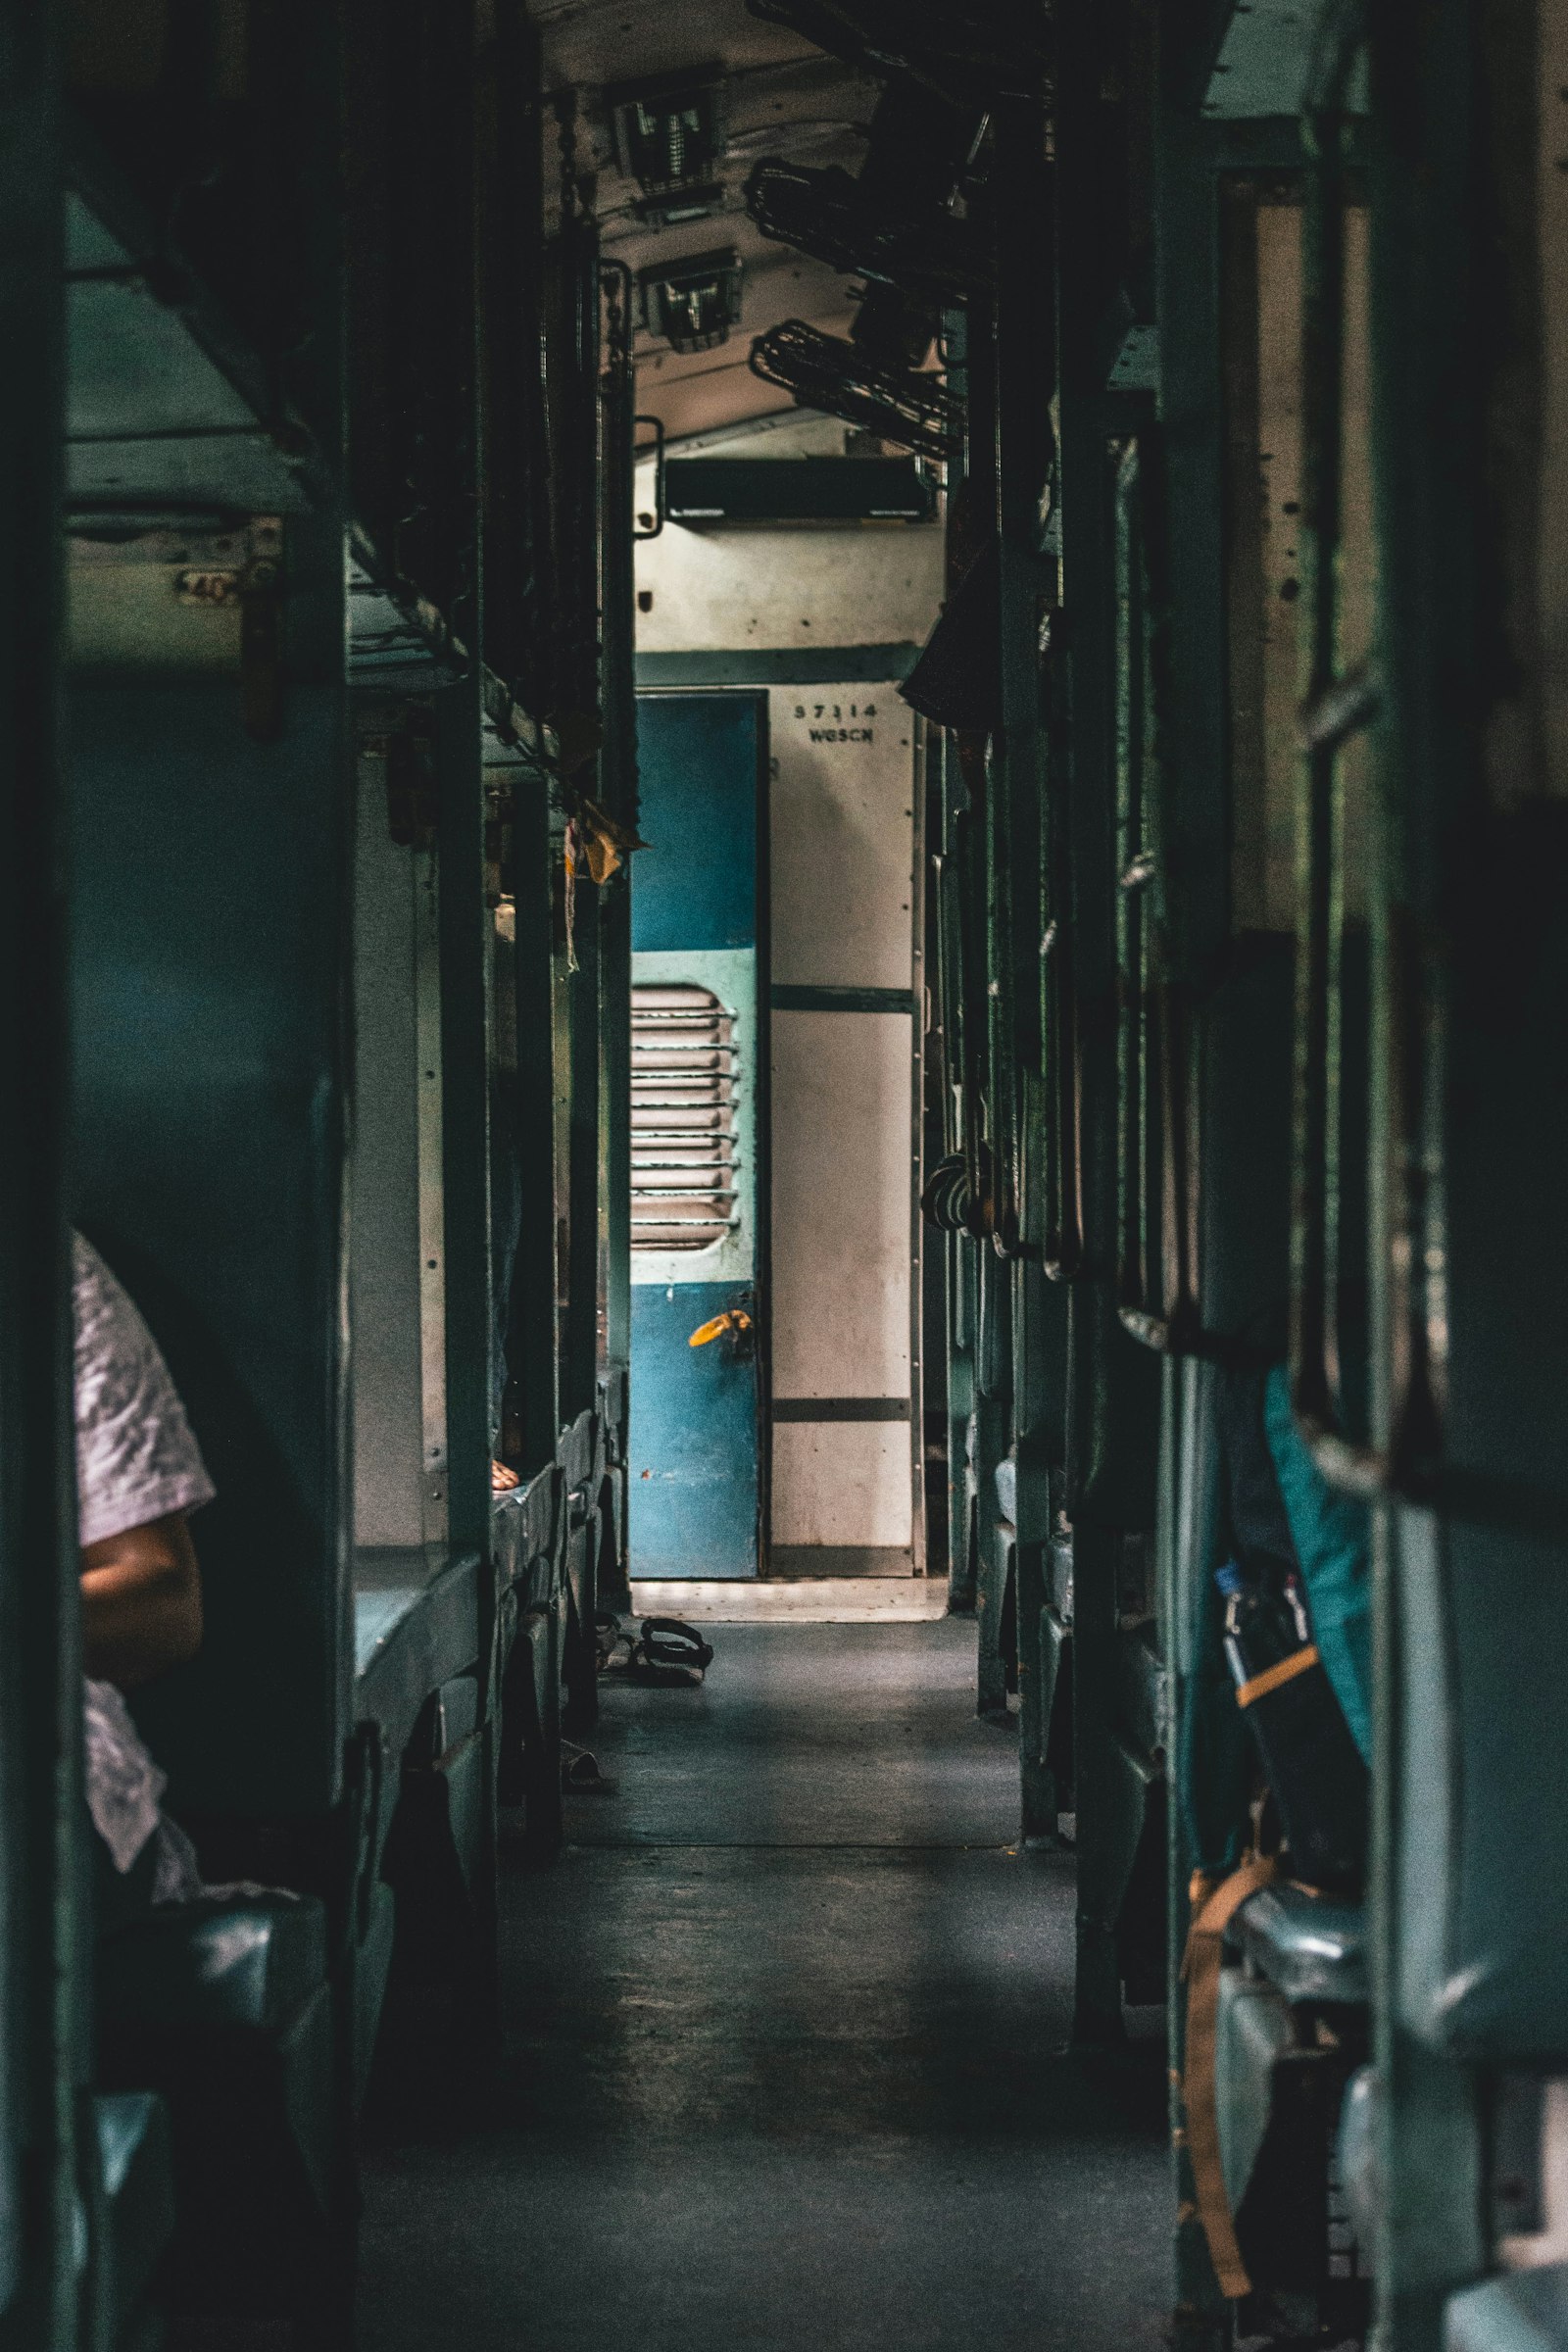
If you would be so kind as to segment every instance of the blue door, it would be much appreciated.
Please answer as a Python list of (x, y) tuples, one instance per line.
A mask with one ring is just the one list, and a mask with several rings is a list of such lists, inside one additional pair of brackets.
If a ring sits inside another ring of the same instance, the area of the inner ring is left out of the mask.
[(759, 1573), (759, 806), (765, 761), (765, 699), (749, 693), (656, 694), (639, 698), (640, 832), (648, 846), (632, 862), (632, 1237), (629, 1573), (636, 1579), (742, 1578)]

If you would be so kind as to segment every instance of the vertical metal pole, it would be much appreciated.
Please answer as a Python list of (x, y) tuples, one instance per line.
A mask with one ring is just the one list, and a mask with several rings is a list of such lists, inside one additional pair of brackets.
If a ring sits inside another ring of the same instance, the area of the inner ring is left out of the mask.
[[(603, 700), (606, 738), (601, 772), (606, 809), (620, 823), (635, 829), (638, 804), (634, 649), (635, 632), (634, 512), (634, 388), (629, 273), (616, 265), (612, 276), (607, 268), (609, 318), (601, 418), (603, 488), (602, 573)], [(630, 1306), (630, 873), (623, 870), (602, 895), (601, 927), (604, 1118), (608, 1235), (607, 1358), (612, 1365), (625, 1367), (629, 1359)]]
[[(1456, 818), (1475, 791), (1482, 702), (1477, 660), (1494, 620), (1480, 600), (1503, 601), (1501, 582), (1487, 577), (1484, 317), (1488, 310), (1478, 275), (1503, 268), (1484, 207), (1482, 34), (1488, 18), (1517, 43), (1507, 10), (1474, 9), (1464, 0), (1374, 0), (1368, 11), (1372, 106), (1371, 234), (1372, 419), (1383, 710), (1378, 734), (1374, 894), (1372, 1363), (1374, 1446), (1391, 1451), (1398, 1439), (1401, 1294), (1413, 1265), (1416, 1299), (1433, 1254), (1455, 1285), (1453, 1336), (1508, 1414), (1539, 1400), (1550, 1417), (1559, 1392), (1539, 1343), (1508, 1315), (1510, 1251), (1489, 1235), (1463, 1298), (1464, 1236), (1403, 1218), (1401, 1191), (1441, 1200), (1447, 1155), (1461, 1148), (1442, 1099), (1453, 1051), (1445, 993), (1455, 957), (1452, 909), (1471, 881), (1444, 872), (1451, 843), (1469, 838)], [(1456, 1694), (1442, 1660), (1454, 1640), (1455, 1534), (1437, 1514), (1390, 1500), (1375, 1513), (1372, 1928), (1374, 2055), (1380, 2081), (1380, 2230), (1374, 2261), (1378, 2352), (1438, 2352), (1447, 2295), (1485, 2269), (1480, 2078), (1409, 2030), (1404, 1977), (1420, 1981), (1422, 1944), (1431, 1937), (1433, 1855), (1450, 1856), (1460, 1832), (1451, 1818), (1433, 1830), (1431, 1775), (1419, 1768), (1438, 1740), (1456, 1773), (1464, 1765)], [(1505, 1123), (1480, 1113), (1466, 1122), (1490, 1192), (1485, 1218), (1500, 1216), (1523, 1160)], [(1404, 1158), (1421, 1117), (1400, 1095), (1429, 1085), (1436, 1110), (1413, 1166)], [(1490, 1550), (1499, 1592), (1508, 1591), (1507, 1538), (1475, 1528), (1464, 1536)], [(1478, 1291), (1501, 1302), (1501, 1328), (1468, 1314)], [(1524, 1591), (1540, 1552), (1525, 1545), (1516, 1570)], [(1494, 1031), (1486, 1058), (1506, 1068), (1508, 1049)], [(1549, 1437), (1536, 1460), (1542, 1470), (1561, 1454)], [(1540, 1330), (1561, 1327), (1544, 1293)], [(1534, 51), (1520, 73), (1535, 104)], [(1543, 1133), (1539, 1104), (1527, 1102), (1524, 1120)], [(1453, 452), (1467, 453), (1456, 493)], [(1554, 1200), (1539, 1208), (1557, 1225)]]
[(1111, 689), (1111, 585), (1110, 510), (1100, 320), (1107, 294), (1103, 269), (1104, 159), (1097, 131), (1101, 85), (1098, 13), (1087, 0), (1065, 0), (1058, 16), (1056, 156), (1062, 600), (1066, 617), (1067, 788), (1072, 865), (1071, 951), (1077, 1016), (1076, 1057), (1081, 1127), (1085, 1271), (1073, 1287), (1069, 1316), (1069, 1376), (1065, 1504), (1074, 1540), (1074, 1699), (1078, 1886), (1075, 2035), (1086, 2040), (1118, 2040), (1123, 2033), (1117, 1961), (1101, 1882), (1110, 1797), (1108, 1749), (1113, 1706), (1119, 1534), (1114, 1492), (1102, 1473), (1115, 1411), (1107, 1358), (1117, 1337), (1110, 1273), (1114, 1258), (1115, 1116)]
[(563, 1373), (563, 1413), (567, 1423), (594, 1406), (599, 1353), (600, 1201), (601, 1192), (600, 1123), (601, 913), (598, 892), (579, 878), (576, 895), (574, 937), (578, 969), (564, 982), (570, 993), (569, 1029), (569, 1148), (568, 1315)]
[(443, 1215), (446, 1256), (446, 1344), (450, 1543), (490, 1554), (493, 1331), (490, 1179), (489, 912), (486, 906), (482, 648), (484, 635), (480, 488), (483, 477), (480, 317), (472, 75), (475, 27), (470, 0), (465, 0), (441, 34), (451, 62), (456, 186), (443, 192), (451, 211), (454, 321), (462, 320), (466, 365), (459, 359), (452, 375), (452, 506), (449, 574), (458, 588), (453, 621), (472, 653), (466, 677), (436, 698), (436, 748), (440, 792), (438, 850), (443, 1087)]
[[(1160, 677), (1160, 730), (1167, 788), (1162, 819), (1167, 969), (1176, 988), (1189, 988), (1221, 949), (1230, 927), (1229, 749), (1226, 738), (1227, 663), (1219, 206), (1215, 130), (1202, 121), (1188, 58), (1175, 40), (1162, 44), (1155, 150), (1156, 301), (1159, 323), (1159, 415), (1165, 505), (1162, 535), (1182, 584), (1160, 612), (1165, 658)], [(1208, 1575), (1206, 1506), (1212, 1480), (1211, 1371), (1187, 1358), (1166, 1366), (1157, 1556), (1161, 1652), (1167, 1669), (1170, 1724), (1183, 1723), (1193, 1672), (1189, 1630)], [(1178, 1788), (1168, 1809), (1167, 1884), (1169, 1924), (1167, 2003), (1172, 2142), (1174, 2331), (1180, 2352), (1214, 2352), (1229, 2333), (1229, 2318), (1196, 2211), (1180, 2088), (1187, 2004), (1179, 1968), (1188, 1926), (1188, 1889), (1195, 1861)]]
[(1046, 747), (1041, 640), (1049, 574), (1041, 547), (1042, 512), (1054, 455), (1049, 401), (1041, 393), (1054, 378), (1053, 207), (1042, 110), (1014, 103), (997, 118), (995, 180), (998, 237), (997, 376), (1003, 721), (999, 762), (1005, 788), (993, 851), (1009, 879), (1004, 930), (999, 944), (1000, 1017), (1007, 1037), (1004, 1103), (1000, 1071), (994, 1087), (999, 1152), (1008, 1171), (998, 1193), (1006, 1209), (1004, 1237), (1011, 1250), (1011, 1429), (1016, 1484), (1015, 1621), (1018, 1665), (1021, 1819), (1024, 1835), (1054, 1835), (1056, 1806), (1043, 1772), (1045, 1672), (1041, 1649), (1052, 1468), (1060, 1464), (1066, 1334), (1066, 1295), (1043, 1277), (1039, 1139), (1029, 1129), (1043, 1102), (1045, 1050), (1040, 948), (1045, 918), (1044, 798)]
[(554, 1458), (561, 1420), (556, 1261), (552, 858), (548, 780), (529, 773), (518, 782), (514, 807), (512, 887), (515, 912), (514, 978), (516, 1008), (520, 1224), (512, 1286), (512, 1322), (526, 1342), (517, 1351), (517, 1401), (524, 1476), (532, 1475)]
[(438, 871), (440, 907), (443, 1156), (443, 1213), (446, 1258), (446, 1347), (450, 1543), (489, 1554), (493, 1320), (491, 1298), (489, 1141), (489, 916), (485, 899), (483, 788), (480, 683), (478, 668), (437, 699), (437, 748), (441, 800)]
[(66, 2352), (77, 2341), (76, 2116), (84, 2057), (81, 1993), (89, 1925), (81, 1910), (79, 1607), (75, 1569), (71, 1312), (64, 1162), (70, 1072), (65, 962), (67, 931), (58, 709), (61, 633), (64, 200), (54, 11), (8, 0), (0, 17), (7, 74), (0, 88), (0, 323), (13, 360), (0, 392), (0, 462), (6, 528), (0, 536), (0, 1090), (8, 1106), (0, 1166), (0, 1790), (12, 1866), (0, 1883), (5, 1972), (0, 1984), (0, 2160), (16, 2165), (17, 2236), (0, 2244), (0, 2342)]

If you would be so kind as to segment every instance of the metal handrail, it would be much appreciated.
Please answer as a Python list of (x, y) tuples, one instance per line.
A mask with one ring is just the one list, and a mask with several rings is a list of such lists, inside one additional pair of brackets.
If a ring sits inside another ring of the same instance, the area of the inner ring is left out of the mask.
[[(1122, 869), (1117, 879), (1116, 932), (1119, 978), (1117, 1036), (1117, 1316), (1123, 1328), (1143, 1345), (1162, 1352), (1176, 1352), (1190, 1342), (1196, 1315), (1190, 1289), (1191, 1258), (1186, 1204), (1188, 1131), (1184, 1056), (1173, 1049), (1177, 1004), (1167, 982), (1155, 977), (1159, 955), (1153, 902), (1160, 876), (1158, 807), (1146, 805), (1154, 714), (1150, 590), (1137, 513), (1141, 462), (1135, 441), (1123, 457), (1117, 483), (1118, 636), (1118, 762), (1126, 779), (1117, 786)], [(1158, 1248), (1152, 1253), (1151, 1231), (1154, 1208), (1150, 1178), (1156, 1117), (1159, 1181)]]
[(1345, 1429), (1338, 1396), (1340, 1266), (1339, 1183), (1345, 857), (1338, 761), (1346, 746), (1377, 721), (1383, 698), (1373, 663), (1343, 672), (1338, 665), (1338, 557), (1342, 520), (1345, 257), (1344, 101), (1360, 37), (1360, 14), (1352, 4), (1336, 12), (1333, 41), (1314, 72), (1314, 94), (1302, 127), (1308, 162), (1303, 263), (1303, 488), (1300, 566), (1306, 630), (1299, 727), (1298, 955), (1292, 1218), (1291, 1388), (1295, 1416), (1318, 1468), (1331, 1484), (1360, 1496), (1430, 1497), (1437, 1453), (1437, 1422), (1421, 1296), (1424, 1214), (1420, 1122), (1424, 1089), (1417, 1039), (1420, 977), (1408, 931), (1389, 908), (1377, 936), (1384, 1034), (1389, 1047), (1385, 1158), (1387, 1437), (1381, 1445), (1355, 1438)]
[[(666, 467), (666, 433), (663, 421), (659, 416), (640, 415), (633, 417), (633, 429), (646, 425), (654, 430), (655, 487), (655, 519), (651, 529), (633, 528), (633, 539), (641, 543), (660, 537), (667, 519)], [(642, 456), (644, 452), (636, 451), (633, 456)]]

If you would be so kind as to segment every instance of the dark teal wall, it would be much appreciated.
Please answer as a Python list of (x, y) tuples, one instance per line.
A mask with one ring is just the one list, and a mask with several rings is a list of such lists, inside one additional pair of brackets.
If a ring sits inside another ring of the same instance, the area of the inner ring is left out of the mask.
[(220, 1494), (192, 1528), (204, 1570), (208, 1627), (201, 1657), (149, 1691), (138, 1708), (179, 1804), (199, 1812), (283, 1812), (325, 1805), (336, 1789), (343, 1708), (340, 1446), (341, 1167), (346, 1078), (341, 977), (347, 943), (338, 697), (324, 687), (288, 693), (282, 738), (264, 746), (245, 734), (233, 683), (187, 683), (74, 692), (69, 710), (73, 821), (75, 1213), (139, 1302), (166, 1350)]

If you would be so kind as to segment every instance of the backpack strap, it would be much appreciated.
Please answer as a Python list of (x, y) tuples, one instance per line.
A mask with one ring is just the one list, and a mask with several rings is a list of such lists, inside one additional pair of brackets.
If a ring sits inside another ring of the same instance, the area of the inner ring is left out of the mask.
[(1278, 1876), (1275, 1858), (1253, 1855), (1203, 1898), (1192, 1921), (1181, 1973), (1188, 1987), (1183, 2093), (1186, 2112), (1186, 2140), (1192, 2165), (1198, 2210), (1223, 2295), (1234, 2300), (1250, 2292), (1250, 2281), (1241, 2254), (1225, 2185), (1218, 2123), (1215, 2068), (1219, 1991), (1225, 1931), (1242, 1904)]

